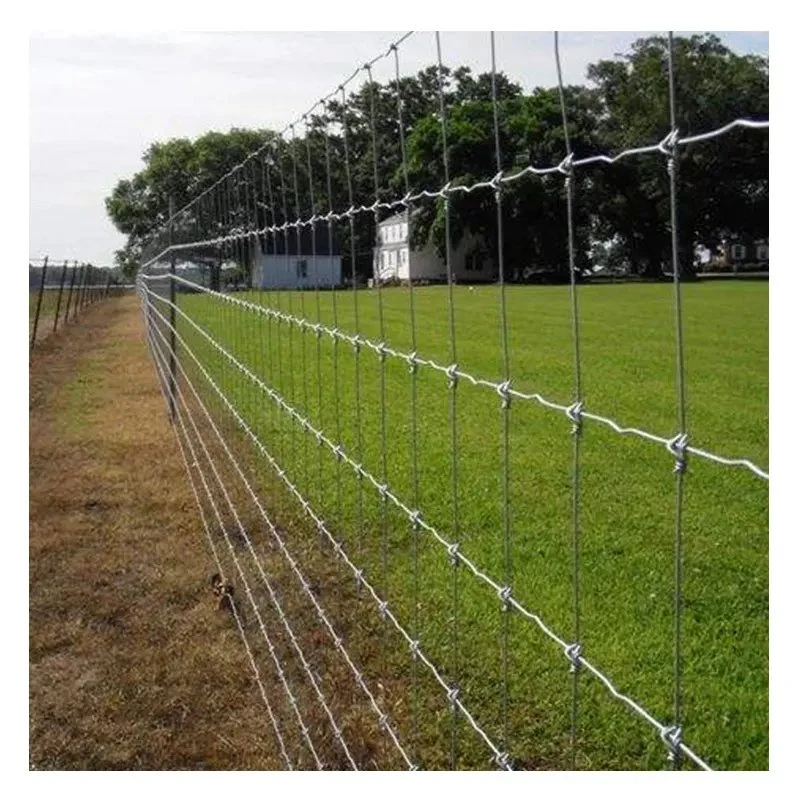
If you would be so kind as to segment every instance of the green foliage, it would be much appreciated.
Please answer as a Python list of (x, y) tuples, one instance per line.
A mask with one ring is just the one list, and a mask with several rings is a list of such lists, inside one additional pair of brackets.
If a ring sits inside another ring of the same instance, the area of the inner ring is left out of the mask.
[[(143, 247), (168, 219), (170, 197), (174, 200), (176, 210), (183, 207), (267, 140), (269, 132), (233, 129), (228, 133), (209, 132), (193, 141), (186, 139), (174, 139), (164, 143), (157, 142), (151, 145), (142, 157), (146, 167), (130, 179), (120, 180), (105, 201), (107, 213), (118, 230), (129, 236), (126, 245), (115, 254), (117, 264), (129, 275), (141, 258)], [(210, 235), (216, 232), (207, 223), (200, 227), (201, 234)]]
[[(680, 150), (679, 169), (680, 191), (679, 199), (682, 269), (691, 269), (693, 246), (701, 244), (712, 249), (724, 238), (735, 236), (766, 237), (768, 233), (768, 137), (736, 130), (709, 143), (700, 143)], [(676, 127), (682, 137), (713, 130), (739, 117), (763, 119), (769, 116), (768, 63), (758, 56), (738, 56), (723, 46), (718, 38), (709, 34), (675, 39)], [(609, 170), (602, 166), (593, 171), (595, 187), (591, 200), (597, 211), (597, 237), (620, 237), (629, 266), (642, 274), (657, 275), (669, 260), (669, 185), (662, 158), (655, 156), (625, 160)], [(612, 61), (601, 61), (589, 68), (588, 76), (597, 86), (604, 106), (599, 122), (601, 137), (613, 151), (660, 141), (670, 129), (667, 65), (668, 42), (662, 36), (636, 41), (628, 55)]]
[[(105, 202), (110, 218), (129, 238), (117, 261), (128, 269), (142, 259), (142, 246), (149, 241), (156, 253), (168, 244), (163, 230), (170, 196), (180, 209), (271, 138), (276, 143), (268, 159), (251, 159), (224, 184), (224, 192), (196, 203), (176, 221), (176, 241), (206, 239), (231, 230), (271, 225), (380, 200), (395, 200), (410, 191), (436, 190), (445, 184), (438, 70), (434, 65), (400, 81), (403, 131), (399, 128), (397, 84), (367, 82), (343, 101), (338, 97), (309, 119), (305, 136), (279, 138), (269, 131), (234, 130), (152, 144), (144, 155), (145, 169), (119, 182)], [(664, 156), (657, 154), (627, 158), (612, 166), (601, 164), (575, 169), (573, 181), (577, 268), (587, 267), (598, 243), (613, 241), (616, 263), (640, 274), (659, 277), (670, 262), (669, 184)], [(768, 236), (768, 137), (762, 133), (735, 131), (712, 141), (681, 148), (678, 160), (681, 270), (690, 272), (696, 244), (713, 248), (724, 238)], [(590, 85), (564, 88), (570, 147), (576, 158), (659, 142), (670, 130), (666, 39), (657, 37), (636, 41), (627, 54), (589, 66)], [(715, 129), (738, 117), (768, 117), (768, 63), (760, 57), (735, 55), (712, 35), (675, 38), (677, 128), (682, 136)], [(508, 279), (521, 279), (532, 269), (568, 279), (565, 188), (562, 174), (531, 176), (503, 185), (504, 255)], [(498, 173), (490, 74), (460, 68), (441, 72), (447, 121), (449, 177), (454, 187), (484, 181)], [(495, 77), (502, 170), (507, 174), (530, 165), (549, 168), (562, 162), (566, 153), (558, 88), (535, 88), (529, 95), (501, 72)], [(467, 230), (483, 238), (490, 253), (497, 248), (497, 213), (492, 189), (453, 195), (449, 202), (451, 241), (456, 246)], [(336, 232), (348, 275), (353, 269), (362, 277), (371, 274), (375, 219), (360, 213)], [(442, 254), (445, 246), (444, 201), (423, 200), (414, 206), (413, 241), (418, 247), (431, 241)], [(218, 249), (185, 255), (212, 264), (228, 258), (246, 267), (251, 250), (241, 244), (222, 254)], [(287, 247), (281, 234), (262, 240), (264, 249)], [(409, 169), (403, 169), (403, 142)]]

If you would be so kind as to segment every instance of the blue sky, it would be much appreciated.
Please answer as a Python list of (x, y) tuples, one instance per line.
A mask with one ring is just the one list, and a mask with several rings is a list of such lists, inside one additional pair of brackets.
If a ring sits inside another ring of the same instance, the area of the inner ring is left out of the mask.
[[(283, 127), (404, 32), (282, 33), (173, 33), (85, 35), (33, 34), (30, 41), (30, 255), (84, 260), (99, 264), (111, 263), (113, 251), (125, 242), (106, 218), (103, 201), (118, 180), (142, 168), (141, 155), (152, 141), (238, 127)], [(496, 33), (498, 67), (527, 88), (556, 83), (551, 32), (500, 32)], [(566, 32), (561, 35), (561, 58), (566, 82), (584, 82), (587, 64), (625, 51), (635, 39), (653, 32)], [(442, 33), (443, 60), (450, 65), (467, 64), (478, 72), (489, 68), (489, 38), (487, 33)], [(418, 32), (401, 46), (401, 70), (410, 73), (435, 61), (434, 34)], [(716, 32), (734, 52), (768, 54), (768, 34)], [(386, 58), (374, 67), (375, 79), (385, 81), (393, 77), (393, 62)]]

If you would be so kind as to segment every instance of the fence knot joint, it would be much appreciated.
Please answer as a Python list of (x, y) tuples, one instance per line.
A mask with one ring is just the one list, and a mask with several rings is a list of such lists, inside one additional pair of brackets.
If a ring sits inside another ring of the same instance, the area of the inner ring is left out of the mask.
[(667, 442), (666, 446), (668, 450), (676, 459), (674, 469), (674, 473), (681, 473), (685, 472), (687, 459), (686, 454), (688, 443), (688, 435), (685, 433), (680, 433)]
[(506, 380), (496, 386), (497, 393), (501, 398), (501, 408), (506, 409), (510, 408), (511, 399), (510, 388), (511, 384), (511, 380)]
[(577, 673), (581, 665), (582, 650), (582, 646), (578, 641), (567, 646), (564, 651), (565, 655), (571, 664), (570, 669), (570, 673)]
[(572, 422), (572, 433), (576, 434), (580, 433), (582, 426), (582, 414), (584, 407), (583, 401), (578, 400), (567, 408), (565, 412), (567, 416)]
[(672, 762), (676, 761), (680, 756), (682, 744), (682, 728), (676, 724), (662, 729), (660, 736), (669, 749), (668, 759)]
[(448, 378), (450, 388), (454, 388), (456, 386), (458, 379), (458, 366), (455, 362), (446, 368), (445, 373)]

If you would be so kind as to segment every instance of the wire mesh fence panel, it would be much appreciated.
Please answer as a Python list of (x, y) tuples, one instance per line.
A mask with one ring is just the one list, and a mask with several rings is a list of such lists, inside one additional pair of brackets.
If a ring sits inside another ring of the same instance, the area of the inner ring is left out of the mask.
[[(552, 40), (557, 85), (545, 99), (550, 128), (519, 132), (534, 103), (514, 92), (498, 66), (503, 38), (485, 34), (485, 71), (466, 98), (454, 90), (446, 35), (412, 34), (429, 46), (428, 95), (421, 101), (402, 72), (407, 33), (178, 209), (173, 207), (144, 250), (137, 285), (149, 345), (222, 587), (235, 591), (235, 618), (265, 705), (265, 728), (289, 768), (536, 769), (766, 768), (767, 762), (767, 567), (766, 367), (759, 344), (766, 335), (765, 297), (749, 287), (736, 302), (752, 303), (754, 338), (737, 343), (742, 364), (735, 376), (722, 339), (708, 334), (709, 314), (733, 333), (746, 323), (729, 310), (731, 292), (691, 283), (682, 229), (693, 226), (680, 181), (714, 160), (694, 158), (698, 148), (715, 149), (728, 137), (767, 137), (768, 120), (744, 115), (690, 135), (681, 130), (681, 103), (689, 90), (671, 33), (659, 41), (664, 127), (656, 141), (633, 142), (616, 153), (593, 152), (579, 125), (584, 99), (562, 80), (563, 49), (557, 33)], [(664, 282), (616, 287), (589, 284), (583, 250), (599, 183), (630, 178), (629, 165), (645, 159), (663, 192)], [(521, 286), (527, 237), (537, 224), (558, 232), (561, 285)], [(534, 136), (548, 141), (550, 160), (520, 164), (519, 151)], [(749, 423), (725, 393), (748, 380)]]

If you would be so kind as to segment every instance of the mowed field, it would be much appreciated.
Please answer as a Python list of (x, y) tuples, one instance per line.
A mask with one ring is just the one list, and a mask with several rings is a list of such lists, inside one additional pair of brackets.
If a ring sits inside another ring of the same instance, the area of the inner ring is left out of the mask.
[[(413, 376), (406, 361), (316, 335), (207, 295), (179, 293), (180, 309), (363, 467), (424, 518), (500, 585), (511, 585), (516, 598), (568, 642), (574, 636), (573, 441), (568, 417), (529, 400), (514, 400), (506, 412), (496, 391), (461, 380), (453, 390), (444, 374), (421, 365)], [(456, 679), (463, 702), (487, 734), (522, 768), (570, 768), (571, 674), (561, 649), (518, 613), (505, 614), (496, 592), (450, 562), (446, 549), (429, 534), (413, 531), (408, 518), (265, 395), (179, 313), (179, 363), (219, 420), (239, 453), (251, 463), (275, 514), (303, 531), (302, 515), (267, 463), (259, 459), (190, 355), (187, 346), (341, 542), (449, 682)], [(693, 457), (686, 472), (683, 510), (682, 723), (684, 740), (715, 769), (766, 769), (768, 765), (768, 482), (740, 467), (726, 467)], [(673, 722), (675, 489), (674, 460), (665, 447), (587, 420), (580, 444), (580, 638), (585, 657), (661, 722)], [(689, 443), (725, 456), (747, 458), (768, 470), (768, 283), (703, 282), (682, 287)], [(585, 409), (668, 438), (677, 433), (674, 310), (671, 285), (626, 285), (579, 287), (580, 355)], [(503, 376), (499, 288), (455, 287), (456, 356), (452, 357), (447, 287), (414, 288), (414, 331), (408, 289), (293, 293), (249, 292), (233, 296), (340, 329), (437, 362), (495, 382)], [(506, 293), (511, 387), (566, 405), (573, 400), (574, 362), (569, 293), (566, 287), (508, 287)], [(451, 718), (442, 690), (424, 679), (405, 642), (385, 625), (372, 668), (393, 684), (392, 714), (426, 766), (488, 768), (490, 752), (463, 720), (457, 721), (453, 762)], [(577, 767), (593, 769), (665, 768), (666, 751), (656, 732), (585, 672), (579, 676)], [(507, 624), (508, 684), (502, 677)], [(505, 453), (508, 465), (508, 505), (504, 501)]]

